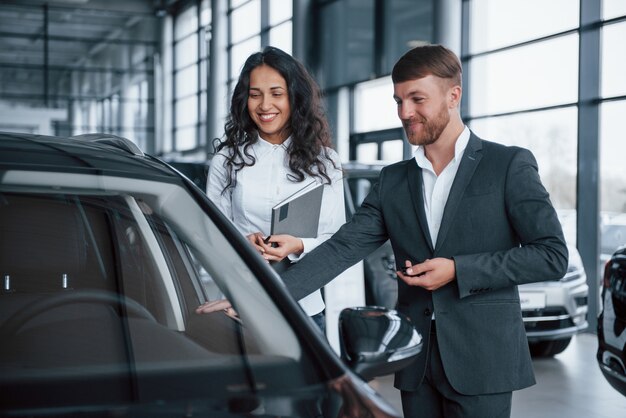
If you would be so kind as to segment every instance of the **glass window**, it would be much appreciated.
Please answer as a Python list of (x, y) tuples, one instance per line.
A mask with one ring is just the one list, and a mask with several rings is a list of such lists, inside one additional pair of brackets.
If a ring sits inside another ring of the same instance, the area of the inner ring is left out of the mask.
[(198, 61), (198, 51), (197, 34), (195, 34), (190, 36), (175, 44), (175, 68), (179, 69), (195, 63)]
[(381, 159), (386, 162), (395, 162), (399, 161), (403, 159), (403, 142), (405, 142), (401, 139), (399, 140), (392, 140), (386, 141), (381, 144)]
[(364, 143), (357, 146), (357, 161), (365, 163), (369, 163), (373, 162), (378, 161), (378, 143)]
[(115, 132), (119, 130), (120, 121), (120, 114), (119, 116), (120, 108), (120, 97), (117, 93), (111, 96), (111, 109), (112, 121), (112, 125), (114, 129), (113, 132)]
[(198, 66), (195, 65), (179, 71), (175, 74), (175, 86), (176, 98), (180, 98), (189, 96), (197, 93), (198, 89), (198, 75), (197, 77)]
[(361, 83), (355, 87), (354, 94), (354, 132), (364, 132), (380, 130), (395, 127), (401, 126), (397, 113), (397, 106), (393, 99), (394, 92), (391, 77), (386, 77)]
[(377, 178), (373, 179), (359, 178), (349, 178), (348, 182), (353, 201), (353, 204), (355, 208), (359, 207), (362, 203), (365, 198), (369, 193), (371, 189), (372, 183), (377, 181)]
[(83, 113), (80, 105), (78, 102), (74, 102), (72, 106), (72, 110), (74, 115), (74, 120), (72, 128), (72, 135), (82, 134), (84, 130), (83, 127)]
[(243, 4), (250, 0), (230, 0), (230, 7), (234, 9), (234, 8), (238, 7)]
[(88, 104), (88, 111), (89, 131), (94, 132), (98, 131), (97, 130), (97, 115), (96, 102), (94, 101), (89, 101)]
[(289, 54), (292, 54), (292, 21), (288, 21), (269, 30), (269, 44), (278, 48)]
[(261, 40), (259, 35), (248, 40), (236, 45), (233, 45), (231, 49), (231, 78), (237, 79), (242, 68), (247, 58), (253, 53), (260, 51), (261, 47)]
[(261, 15), (260, 0), (253, 0), (232, 11), (230, 23), (230, 37), (231, 43), (235, 44), (256, 34), (260, 33), (260, 17)]
[(320, 36), (320, 55), (326, 58), (321, 63), (321, 72), (325, 77), (319, 80), (323, 88), (337, 87), (346, 84), (370, 79), (374, 73), (374, 0), (347, 0), (336, 2), (330, 2), (323, 5), (320, 11), (320, 22), (323, 32)]
[(199, 89), (206, 92), (208, 88), (208, 74), (209, 60), (204, 60), (200, 62), (200, 85)]
[(176, 144), (176, 151), (180, 151), (189, 150), (195, 148), (197, 144), (197, 130), (196, 126), (185, 126), (187, 127), (177, 128), (175, 132)]
[(200, 38), (199, 47), (199, 56), (201, 60), (208, 58), (210, 54), (210, 40), (211, 38), (210, 27), (204, 27), (206, 28), (199, 33)]
[(177, 127), (195, 125), (198, 121), (197, 117), (198, 107), (198, 97), (195, 95), (176, 101), (176, 115), (175, 126)]
[(539, 0), (509, 1), (495, 0), (471, 0), (470, 5), (471, 20), (470, 53), (477, 53), (495, 49), (533, 39), (579, 27), (579, 0), (553, 0), (549, 1)]
[(409, 49), (413, 42), (418, 41), (425, 41), (429, 42), (433, 40), (434, 24), (434, 1), (396, 0), (388, 0), (384, 2), (385, 11), (384, 16), (384, 53), (382, 54), (384, 59), (384, 68), (381, 69), (383, 74), (389, 74), (398, 59)]
[(608, 25), (602, 28), (601, 73), (601, 93), (603, 97), (626, 95), (626, 77), (624, 77), (624, 68), (626, 68), (626, 54), (624, 54), (624, 41), (626, 38), (626, 21), (621, 23)]
[(98, 127), (98, 131), (102, 131), (103, 129), (104, 112), (103, 101), (99, 99), (96, 103), (96, 110)]
[[(3, 193), (3, 203), (0, 207), (0, 234), (14, 245), (3, 249), (4, 273), (20, 279), (9, 281), (0, 313), (3, 325), (15, 329), (3, 341), (3, 385), (35, 384), (46, 389), (28, 406), (65, 408), (76, 406), (75, 381), (104, 390), (92, 391), (85, 402), (95, 405), (114, 403), (125, 407), (133, 392), (139, 391), (149, 401), (156, 399), (174, 409), (183, 409), (181, 393), (187, 406), (199, 399), (208, 399), (209, 407), (200, 406), (204, 412), (232, 398), (233, 386), (241, 396), (252, 393), (271, 396), (294, 397), (294, 385), (308, 394), (323, 386), (292, 328), (242, 257), (193, 199), (178, 185), (144, 179), (140, 180), (114, 176), (107, 181), (94, 177), (89, 184), (98, 185), (98, 193), (89, 196), (87, 186), (78, 194)], [(229, 316), (222, 311), (197, 315), (195, 308), (212, 297), (227, 295), (239, 316)], [(62, 186), (71, 184), (70, 175), (52, 173)], [(176, 211), (159, 204), (174, 195)], [(131, 407), (142, 411), (151, 409), (151, 405), (135, 401)], [(284, 408), (269, 403), (270, 415), (280, 415)], [(15, 320), (14, 313), (23, 310), (31, 311), (23, 320)], [(177, 391), (161, 390), (173, 379), (177, 382)], [(108, 382), (114, 382), (115, 390), (106, 390)], [(21, 398), (28, 391), (17, 391)]]
[(102, 123), (106, 132), (110, 132), (111, 126), (112, 125), (111, 120), (110, 98), (105, 98), (103, 102), (103, 114)]
[(573, 106), (566, 108), (539, 112), (525, 113), (508, 116), (472, 120), (470, 124), (472, 129), (479, 137), (496, 142), (528, 148), (534, 155), (538, 162), (539, 172), (543, 183), (550, 194), (552, 202), (557, 209), (576, 209), (577, 146), (577, 108)]
[(199, 121), (200, 119), (201, 123), (205, 123), (207, 116), (207, 104), (208, 102), (206, 90), (200, 94), (200, 116)]
[(624, 181), (626, 177), (626, 171), (624, 162), (626, 154), (626, 141), (624, 141), (623, 124), (626, 113), (626, 101), (604, 102), (600, 108), (600, 161), (601, 199), (600, 207), (601, 211), (608, 212), (626, 213), (626, 189)]
[(211, 0), (203, 0), (201, 6), (200, 23), (202, 27), (205, 27), (211, 24), (212, 19)]
[(602, 18), (606, 20), (626, 15), (626, 2), (623, 0), (602, 0)]
[(175, 30), (174, 39), (179, 40), (188, 35), (197, 31), (198, 27), (197, 7), (194, 5), (186, 9), (176, 16), (175, 26)]
[(292, 18), (293, 10), (293, 6), (292, 1), (278, 0), (270, 0), (269, 9), (269, 25), (273, 26), (284, 21)]
[(483, 56), (477, 57), (471, 60), (469, 70), (471, 95), (469, 99), (472, 116), (501, 113), (576, 102), (578, 89), (578, 35), (570, 35), (550, 40)]

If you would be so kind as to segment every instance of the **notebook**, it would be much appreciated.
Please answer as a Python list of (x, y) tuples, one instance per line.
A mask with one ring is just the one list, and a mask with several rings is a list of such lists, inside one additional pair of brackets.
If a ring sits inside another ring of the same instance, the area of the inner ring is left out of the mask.
[(323, 184), (313, 181), (272, 208), (271, 229), (270, 234), (287, 234), (301, 238), (313, 238), (317, 236), (323, 191)]

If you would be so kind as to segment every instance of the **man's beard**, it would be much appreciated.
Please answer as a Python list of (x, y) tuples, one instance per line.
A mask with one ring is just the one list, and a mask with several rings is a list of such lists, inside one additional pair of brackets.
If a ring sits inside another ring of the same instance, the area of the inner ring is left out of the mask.
[(449, 123), (450, 119), (445, 103), (441, 107), (440, 111), (434, 119), (430, 120), (421, 119), (422, 126), (421, 133), (411, 134), (407, 128), (408, 128), (405, 123), (405, 131), (409, 142), (413, 145), (421, 145), (419, 146), (429, 145), (435, 143)]

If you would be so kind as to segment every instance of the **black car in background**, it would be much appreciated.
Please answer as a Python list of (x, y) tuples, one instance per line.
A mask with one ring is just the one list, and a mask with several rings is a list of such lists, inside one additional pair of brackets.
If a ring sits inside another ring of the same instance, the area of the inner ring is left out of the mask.
[(609, 383), (622, 394), (626, 396), (626, 244), (615, 251), (605, 265), (602, 284), (602, 309), (598, 318), (598, 325), (597, 334), (598, 340), (597, 361), (602, 372)]
[[(395, 417), (399, 416), (365, 381), (377, 375), (389, 374), (412, 361), (421, 349), (421, 338), (409, 321), (395, 311), (368, 307), (345, 310), (339, 320), (342, 349), (341, 359), (291, 296), (278, 276), (194, 183), (167, 164), (144, 153), (126, 138), (98, 134), (66, 138), (0, 132), (0, 360), (0, 416), (23, 417), (176, 417), (187, 416), (234, 417)], [(201, 303), (226, 297), (236, 309), (198, 315), (195, 310)]]
[[(394, 253), (390, 242), (386, 241), (383, 245), (366, 257), (363, 261), (365, 296), (366, 304), (370, 306), (379, 306), (394, 309), (396, 304), (398, 288)], [(368, 194), (372, 185), (378, 181), (378, 177), (384, 165), (380, 164), (365, 164), (353, 162), (342, 163), (344, 174), (344, 187), (346, 210), (346, 220), (349, 220)]]

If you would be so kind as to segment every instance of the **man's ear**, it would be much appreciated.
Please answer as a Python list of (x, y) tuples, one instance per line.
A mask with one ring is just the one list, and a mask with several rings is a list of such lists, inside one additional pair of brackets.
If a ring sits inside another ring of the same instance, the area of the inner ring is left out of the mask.
[(462, 90), (461, 86), (457, 85), (454, 85), (449, 89), (448, 94), (448, 102), (449, 108), (455, 108), (460, 106), (460, 104), (462, 96)]

